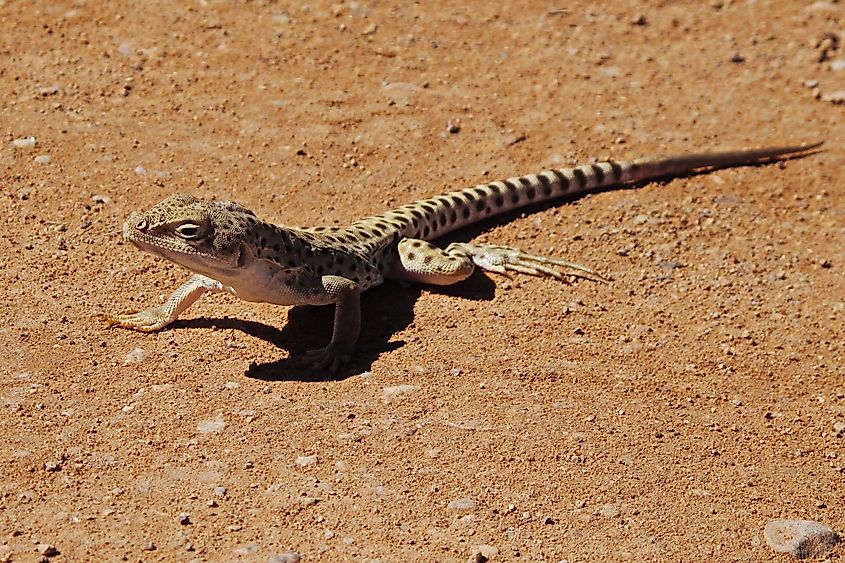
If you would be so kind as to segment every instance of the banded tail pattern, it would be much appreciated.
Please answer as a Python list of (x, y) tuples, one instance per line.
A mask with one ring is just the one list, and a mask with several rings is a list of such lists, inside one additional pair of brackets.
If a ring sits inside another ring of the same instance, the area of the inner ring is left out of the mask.
[(391, 227), (398, 228), (404, 237), (418, 238), (430, 240), (487, 218), (538, 203), (618, 185), (631, 184), (654, 179), (677, 176), (722, 168), (759, 164), (805, 156), (823, 143), (790, 146), (684, 155), (631, 160), (598, 162), (570, 168), (554, 169), (465, 188), (415, 202), (373, 217), (362, 219), (360, 223), (383, 223), (386, 231)]

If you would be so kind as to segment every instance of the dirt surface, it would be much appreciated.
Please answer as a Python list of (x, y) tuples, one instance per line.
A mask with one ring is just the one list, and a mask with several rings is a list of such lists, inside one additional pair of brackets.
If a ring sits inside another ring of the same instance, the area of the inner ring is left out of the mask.
[[(451, 2), (77, 2), (0, 2), (0, 96), (4, 141), (0, 153), (0, 279), (6, 303), (0, 311), (0, 432), (0, 560), (267, 560), (293, 550), (305, 561), (466, 561), (480, 544), (495, 561), (781, 561), (763, 541), (762, 529), (772, 518), (810, 518), (845, 531), (845, 419), (845, 106), (833, 103), (845, 86), (844, 3), (791, 1), (482, 3), (460, 7)], [(185, 279), (186, 273), (121, 241), (118, 229), (127, 215), (177, 192), (236, 200), (275, 222), (293, 225), (340, 224), (449, 189), (604, 156), (621, 158), (818, 140), (828, 141), (823, 154), (773, 165), (741, 168), (599, 194), (495, 221), (461, 236), (566, 257), (607, 273), (612, 284), (477, 276), (445, 291), (388, 283), (365, 294), (363, 337), (353, 365), (335, 378), (298, 369), (286, 358), (328, 340), (332, 311), (253, 305), (222, 295), (204, 299), (170, 329), (151, 335), (107, 328), (96, 316), (154, 305)], [(827, 557), (843, 560), (841, 545)]]

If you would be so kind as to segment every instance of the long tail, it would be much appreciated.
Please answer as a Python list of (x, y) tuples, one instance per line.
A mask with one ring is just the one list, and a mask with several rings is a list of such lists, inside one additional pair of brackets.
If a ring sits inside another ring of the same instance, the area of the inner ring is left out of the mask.
[(402, 229), (404, 236), (429, 240), (490, 217), (533, 204), (617, 185), (631, 184), (666, 177), (672, 177), (730, 167), (761, 164), (807, 156), (816, 152), (823, 142), (817, 143), (755, 149), (693, 154), (625, 161), (605, 161), (571, 168), (555, 169), (475, 186), (447, 193), (409, 204), (365, 221), (377, 220)]

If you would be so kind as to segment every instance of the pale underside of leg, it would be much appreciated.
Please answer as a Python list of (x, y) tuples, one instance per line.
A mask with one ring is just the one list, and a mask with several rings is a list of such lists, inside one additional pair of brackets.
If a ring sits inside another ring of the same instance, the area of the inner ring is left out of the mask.
[(438, 285), (450, 285), (463, 280), (471, 275), (475, 267), (488, 271), (506, 275), (512, 272), (551, 277), (565, 281), (569, 275), (604, 281), (603, 277), (593, 270), (579, 264), (555, 258), (526, 253), (512, 247), (493, 245), (482, 245), (467, 243), (452, 243), (444, 250), (425, 241), (414, 239), (403, 239), (398, 246), (398, 261), (394, 264), (389, 276), (393, 279)]
[(162, 305), (134, 313), (129, 313), (112, 316), (106, 316), (105, 320), (112, 325), (144, 332), (155, 332), (165, 327), (174, 321), (206, 292), (219, 292), (230, 290), (219, 282), (206, 276), (195, 274), (190, 277), (188, 281), (174, 291)]

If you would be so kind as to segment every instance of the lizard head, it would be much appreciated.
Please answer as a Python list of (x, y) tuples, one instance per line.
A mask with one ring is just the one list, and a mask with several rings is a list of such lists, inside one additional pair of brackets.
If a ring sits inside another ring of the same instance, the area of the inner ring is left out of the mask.
[(195, 272), (213, 276), (238, 268), (243, 254), (243, 244), (249, 231), (259, 221), (254, 213), (239, 204), (226, 201), (206, 201), (187, 195), (177, 194), (166, 199), (144, 212), (133, 212), (123, 226), (123, 237), (143, 250), (167, 259)]

